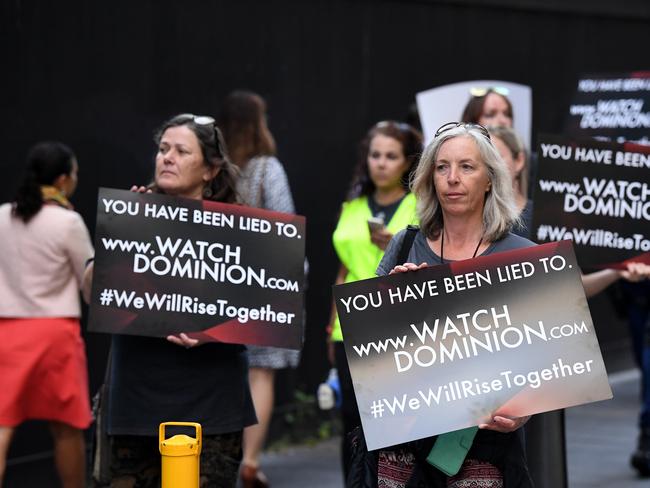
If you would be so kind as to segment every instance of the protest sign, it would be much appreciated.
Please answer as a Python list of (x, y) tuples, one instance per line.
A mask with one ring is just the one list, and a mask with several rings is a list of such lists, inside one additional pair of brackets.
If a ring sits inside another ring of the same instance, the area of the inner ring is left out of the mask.
[(343, 329), (345, 347), (367, 445), (372, 450), (483, 423), (496, 414), (518, 417), (610, 398), (611, 392), (583, 289), (579, 271), (570, 241), (563, 241), (460, 261), (434, 267), (336, 286), (334, 290), (337, 309)]
[(305, 227), (304, 217), (235, 205), (102, 188), (99, 193), (95, 245), (96, 252), (89, 326), (91, 331), (164, 337), (182, 332), (204, 340), (294, 348), (300, 348), (302, 341)]
[(532, 233), (540, 243), (568, 239), (573, 240), (580, 265), (586, 267), (614, 266), (627, 260), (648, 261), (650, 246), (650, 147), (633, 144), (621, 144), (591, 140), (576, 140), (553, 136), (541, 136), (538, 151), (539, 162), (537, 186), (535, 191)]
[(648, 136), (650, 129), (650, 70), (625, 73), (584, 75), (578, 82), (577, 88), (565, 125), (565, 134), (575, 137), (596, 137), (618, 142), (631, 141), (646, 145), (650, 144)]

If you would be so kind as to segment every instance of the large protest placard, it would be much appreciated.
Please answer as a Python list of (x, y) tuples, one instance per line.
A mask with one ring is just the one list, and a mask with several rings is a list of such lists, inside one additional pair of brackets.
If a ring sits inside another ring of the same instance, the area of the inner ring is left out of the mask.
[(264, 345), (299, 349), (302, 343), (305, 230), (305, 217), (235, 205), (102, 188), (99, 192), (95, 245), (96, 252), (89, 326), (90, 331), (163, 337), (184, 332), (199, 339), (235, 343)]
[(592, 74), (583, 76), (578, 82), (577, 89), (570, 107), (565, 127), (565, 134), (574, 137), (597, 137), (618, 142), (631, 141), (646, 145), (650, 144), (650, 71), (638, 71), (628, 73)]
[(590, 140), (575, 140), (554, 136), (541, 136), (538, 151), (539, 162), (538, 177), (534, 198), (532, 234), (540, 243), (568, 239), (573, 239), (580, 264), (585, 267), (615, 266), (627, 260), (648, 261), (650, 246), (650, 147), (633, 144), (622, 144)]
[(377, 278), (336, 286), (334, 290), (336, 305), (343, 329), (345, 347), (367, 445), (372, 450), (483, 423), (496, 414), (517, 417), (610, 398), (611, 391), (581, 282), (580, 273), (570, 241), (563, 241)]

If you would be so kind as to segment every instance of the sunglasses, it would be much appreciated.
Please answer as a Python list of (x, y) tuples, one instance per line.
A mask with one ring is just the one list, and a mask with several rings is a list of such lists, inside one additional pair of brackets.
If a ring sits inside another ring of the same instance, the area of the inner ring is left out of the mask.
[(508, 88), (502, 87), (472, 87), (469, 91), (470, 95), (474, 97), (481, 97), (485, 96), (489, 93), (496, 93), (503, 96), (508, 96), (509, 92)]
[(212, 126), (214, 132), (216, 147), (218, 154), (220, 158), (224, 159), (224, 154), (222, 141), (221, 134), (217, 126), (216, 121), (213, 117), (204, 115), (196, 115), (189, 113), (179, 114), (178, 118), (185, 119), (192, 122), (198, 126)]
[(450, 122), (443, 125), (435, 132), (434, 139), (436, 138), (445, 132), (458, 127), (463, 127), (469, 130), (473, 129), (477, 130), (484, 136), (491, 141), (490, 135), (487, 129), (483, 126), (479, 124), (473, 123), (454, 122)]
[(386, 121), (381, 121), (375, 124), (375, 128), (379, 128), (394, 127), (403, 132), (407, 132), (413, 129), (409, 124), (395, 121), (385, 120)]

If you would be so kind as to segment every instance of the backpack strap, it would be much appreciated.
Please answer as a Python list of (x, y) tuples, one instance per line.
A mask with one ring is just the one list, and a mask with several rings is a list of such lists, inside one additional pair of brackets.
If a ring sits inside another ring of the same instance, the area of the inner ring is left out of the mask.
[(400, 265), (406, 262), (407, 259), (416, 235), (419, 230), (419, 226), (412, 225), (408, 225), (397, 256), (394, 266)]

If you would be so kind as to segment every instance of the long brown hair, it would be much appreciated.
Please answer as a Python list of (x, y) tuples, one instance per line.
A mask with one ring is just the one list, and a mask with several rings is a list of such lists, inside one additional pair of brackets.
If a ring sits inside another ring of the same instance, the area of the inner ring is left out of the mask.
[(218, 120), (218, 124), (223, 133), (232, 161), (241, 167), (253, 157), (261, 155), (274, 156), (276, 152), (276, 145), (274, 139), (269, 130), (266, 121), (266, 103), (260, 95), (249, 91), (239, 90), (231, 92), (224, 100)]

